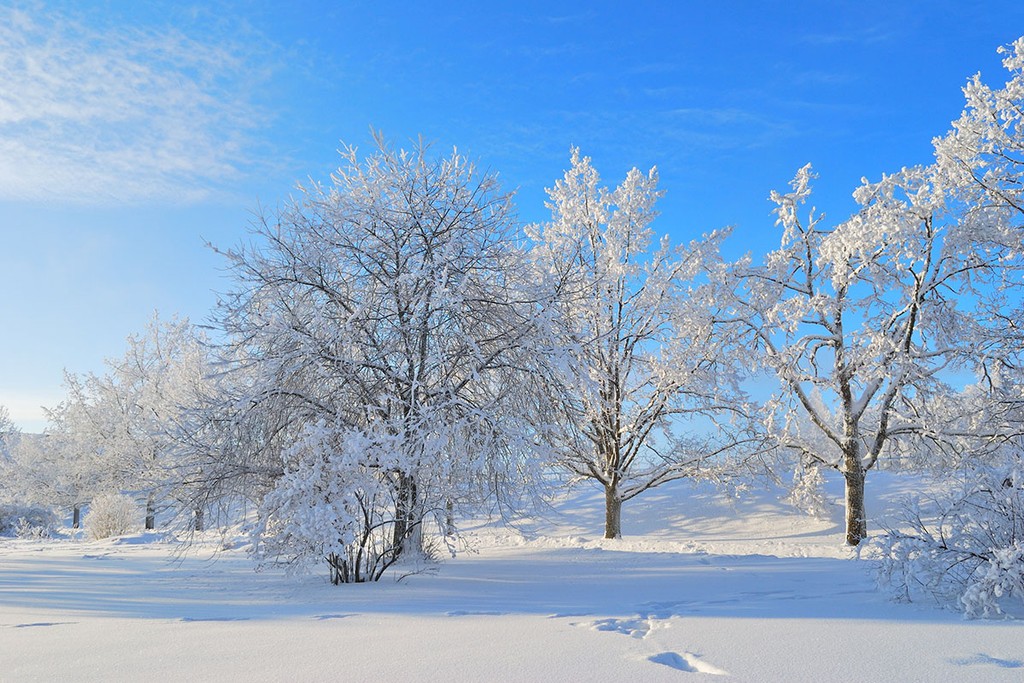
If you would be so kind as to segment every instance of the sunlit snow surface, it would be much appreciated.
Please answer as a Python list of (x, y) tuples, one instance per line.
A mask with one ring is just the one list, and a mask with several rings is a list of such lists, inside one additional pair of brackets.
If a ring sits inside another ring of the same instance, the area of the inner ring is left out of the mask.
[[(242, 550), (223, 551), (212, 562), (213, 540), (184, 557), (173, 557), (173, 546), (139, 537), (101, 542), (0, 540), (0, 681), (117, 680), (665, 681), (710, 680), (767, 681), (1024, 681), (1024, 621), (971, 621), (929, 606), (892, 604), (876, 590), (869, 560), (857, 561), (841, 543), (838, 506), (832, 521), (818, 521), (801, 516), (769, 495), (757, 492), (733, 502), (708, 488), (681, 483), (655, 490), (629, 503), (624, 511), (624, 541), (601, 540), (602, 496), (588, 490), (569, 496), (543, 517), (520, 521), (516, 528), (484, 523), (470, 529), (474, 549), (428, 572), (372, 585), (332, 587), (320, 575), (292, 579), (272, 569), (256, 573)], [(894, 498), (913, 483), (874, 472), (867, 485), (875, 529), (894, 508)]]

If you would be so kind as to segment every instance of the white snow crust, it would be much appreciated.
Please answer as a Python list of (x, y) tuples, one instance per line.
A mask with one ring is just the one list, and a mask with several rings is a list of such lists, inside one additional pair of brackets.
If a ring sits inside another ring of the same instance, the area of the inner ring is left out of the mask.
[[(241, 547), (225, 550), (212, 534), (181, 557), (161, 534), (100, 541), (0, 539), (0, 681), (303, 681), (328, 680), (455, 681), (1018, 681), (1024, 679), (1024, 622), (974, 621), (926, 605), (890, 603), (875, 587), (871, 563), (844, 546), (833, 484), (831, 519), (806, 518), (778, 501), (778, 492), (756, 492), (734, 500), (706, 486), (677, 481), (631, 501), (623, 510), (623, 541), (602, 540), (602, 494), (587, 490), (567, 495), (547, 513), (508, 526), (488, 520), (469, 529), (473, 550), (399, 582), (390, 576), (376, 584), (331, 586), (324, 576), (291, 577), (272, 568), (257, 572)], [(879, 471), (868, 478), (873, 531), (895, 511), (897, 497), (917, 483)]]

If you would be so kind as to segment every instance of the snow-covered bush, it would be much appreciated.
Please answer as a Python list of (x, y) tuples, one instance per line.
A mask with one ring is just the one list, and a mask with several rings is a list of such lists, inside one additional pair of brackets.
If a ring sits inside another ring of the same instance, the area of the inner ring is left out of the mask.
[(121, 494), (102, 494), (92, 500), (89, 512), (85, 518), (84, 523), (88, 536), (92, 541), (125, 534), (135, 529), (138, 525), (139, 513), (137, 504), (132, 498)]
[(7, 505), (0, 505), (0, 535), (7, 536), (13, 535), (22, 538), (39, 538), (48, 537), (56, 526), (57, 518), (53, 511), (47, 507), (11, 504)]
[[(332, 425), (322, 420), (305, 427), (296, 442), (284, 451), (285, 473), (263, 500), (253, 535), (257, 559), (285, 564), (291, 571), (304, 571), (326, 560), (333, 584), (375, 581), (400, 559), (417, 561), (423, 559), (431, 541), (422, 538), (421, 525), (425, 517), (438, 512), (434, 510), (411, 510), (412, 528), (406, 533), (396, 533), (397, 513), (403, 507), (396, 500), (395, 478), (408, 444), (393, 433)], [(420, 457), (439, 455), (439, 443), (420, 443)], [(422, 477), (418, 479), (419, 500), (430, 500), (429, 481)]]
[(933, 599), (944, 606), (962, 610), (969, 617), (989, 617), (1004, 614), (1012, 607), (1024, 608), (1024, 469), (1019, 454), (1011, 467), (975, 469), (964, 473), (959, 481), (940, 494), (914, 501), (907, 506), (903, 530), (890, 530), (878, 541), (882, 552), (879, 582), (899, 600)]
[(51, 528), (47, 526), (34, 524), (25, 518), (20, 518), (15, 525), (14, 530), (15, 537), (26, 539), (37, 539), (48, 538), (51, 534)]

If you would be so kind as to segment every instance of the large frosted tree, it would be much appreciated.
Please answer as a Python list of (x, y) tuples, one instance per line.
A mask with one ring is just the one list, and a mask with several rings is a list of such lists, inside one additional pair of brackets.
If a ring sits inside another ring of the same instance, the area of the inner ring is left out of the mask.
[(744, 260), (731, 268), (735, 284), (730, 313), (719, 321), (745, 338), (759, 369), (776, 377), (781, 390), (769, 404), (771, 430), (779, 446), (799, 453), (805, 462), (838, 470), (845, 478), (846, 542), (855, 546), (868, 534), (864, 495), (866, 474), (885, 456), (935, 459), (972, 435), (945, 428), (960, 416), (938, 410), (952, 389), (946, 384), (951, 372), (973, 366), (980, 348), (999, 337), (1001, 324), (993, 315), (1020, 275), (1021, 236), (1008, 208), (981, 201), (942, 160), (930, 166), (909, 168), (862, 185), (853, 195), (862, 208), (848, 220), (829, 226), (823, 215), (806, 209), (813, 177), (810, 165), (799, 170), (788, 193), (771, 193), (782, 237), (780, 247), (756, 265)]
[(1009, 606), (1018, 611), (1024, 599), (1024, 555), (1020, 540), (1024, 531), (1024, 430), (1024, 297), (1021, 292), (1020, 239), (1024, 224), (1024, 38), (1001, 50), (1009, 77), (1000, 89), (986, 84), (978, 73), (965, 86), (966, 108), (946, 135), (935, 140), (937, 164), (944, 169), (959, 201), (986, 241), (986, 255), (1001, 257), (991, 265), (1001, 276), (988, 291), (967, 290), (964, 294), (977, 304), (980, 332), (962, 352), (975, 367), (978, 381), (955, 397), (948, 426), (975, 436), (956, 469), (945, 473), (943, 491), (914, 503), (899, 528), (889, 532), (883, 541), (882, 575), (900, 599), (937, 599), (974, 616), (996, 616)]
[(717, 250), (720, 233), (677, 248), (664, 239), (655, 242), (651, 224), (657, 214), (655, 204), (660, 195), (655, 169), (645, 174), (634, 168), (616, 189), (604, 188), (590, 160), (573, 148), (570, 168), (548, 193), (552, 220), (530, 228), (533, 263), (558, 292), (555, 321), (564, 358), (557, 393), (564, 406), (555, 434), (560, 463), (577, 476), (597, 482), (606, 492), (605, 537), (620, 538), (622, 503), (669, 480), (698, 475), (727, 448), (711, 422), (687, 426), (685, 417), (710, 416), (727, 406), (736, 409), (737, 396), (728, 373), (722, 373), (718, 345), (711, 335), (712, 303), (704, 300), (699, 284), (706, 263)]
[(436, 158), (423, 143), (409, 151), (395, 150), (378, 137), (374, 153), (363, 157), (349, 147), (330, 183), (300, 187), (300, 197), (280, 213), (257, 223), (252, 246), (225, 251), (237, 279), (235, 294), (222, 301), (221, 323), (232, 341), (236, 397), (219, 429), (229, 435), (238, 424), (246, 439), (221, 448), (206, 474), (216, 483), (249, 476), (259, 503), (258, 545), (261, 555), (299, 565), (327, 561), (334, 583), (374, 580), (422, 539), (423, 525), (432, 521), (452, 535), (458, 510), (527, 477), (536, 442), (527, 418), (539, 399), (531, 388), (544, 350), (537, 345), (541, 309), (526, 280), (511, 197), (501, 191), (494, 175), (480, 172), (459, 153)]

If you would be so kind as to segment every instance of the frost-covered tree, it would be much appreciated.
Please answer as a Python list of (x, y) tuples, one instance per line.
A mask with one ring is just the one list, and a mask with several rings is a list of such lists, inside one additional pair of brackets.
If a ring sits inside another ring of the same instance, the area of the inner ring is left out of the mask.
[(811, 166), (802, 167), (791, 184), (791, 193), (771, 193), (782, 234), (782, 245), (757, 266), (746, 260), (731, 267), (736, 284), (730, 314), (719, 322), (745, 333), (758, 368), (776, 376), (782, 391), (767, 405), (772, 415), (769, 427), (781, 447), (798, 452), (805, 460), (841, 471), (846, 483), (846, 542), (856, 546), (868, 534), (864, 498), (865, 477), (883, 455), (932, 457), (967, 434), (949, 432), (943, 425), (950, 417), (935, 410), (946, 393), (948, 372), (969, 367), (980, 345), (1000, 336), (1001, 322), (993, 315), (1021, 274), (1021, 236), (1007, 207), (977, 202), (973, 193), (964, 193), (955, 176), (942, 162), (926, 167), (907, 168), (873, 183), (866, 181), (853, 195), (862, 208), (848, 220), (830, 228), (813, 208), (800, 215), (811, 193)]
[(977, 315), (984, 322), (964, 353), (975, 364), (979, 382), (952, 398), (945, 407), (946, 429), (985, 437), (967, 442), (953, 471), (944, 473), (941, 490), (912, 502), (901, 527), (891, 530), (882, 541), (883, 555), (882, 578), (901, 598), (916, 599), (925, 594), (974, 616), (991, 616), (1014, 604), (1018, 612), (1024, 600), (1024, 473), (1021, 457), (1024, 440), (1024, 331), (1020, 325), (1023, 301), (1020, 292), (1019, 243), (1005, 237), (1019, 237), (1024, 228), (1024, 40), (1020, 38), (1009, 48), (1001, 48), (1010, 77), (1002, 88), (988, 87), (977, 74), (965, 86), (966, 108), (949, 133), (935, 141), (937, 163), (947, 175), (959, 201), (983, 237), (1007, 244), (987, 245), (987, 254), (1001, 255), (1002, 279), (980, 298), (974, 288), (965, 294), (978, 303)]
[(698, 474), (728, 445), (715, 437), (722, 433), (708, 423), (684, 433), (686, 416), (709, 415), (726, 405), (736, 405), (735, 388), (728, 373), (722, 373), (718, 345), (712, 334), (712, 313), (697, 284), (722, 235), (717, 233), (682, 247), (672, 247), (666, 238), (655, 243), (651, 224), (656, 216), (657, 174), (654, 168), (646, 175), (634, 168), (614, 190), (604, 188), (590, 160), (572, 149), (570, 170), (548, 192), (552, 221), (530, 228), (533, 262), (558, 289), (557, 326), (564, 355), (559, 387), (555, 391), (564, 403), (557, 437), (560, 463), (578, 477), (594, 481), (604, 488), (606, 502), (605, 537), (620, 538), (622, 503), (661, 483)]
[(6, 458), (0, 458), (0, 477), (4, 483), (0, 490), (0, 500), (7, 503), (34, 506), (59, 506), (53, 487), (56, 478), (53, 472), (53, 463), (46, 450), (47, 439), (44, 435), (34, 434), (19, 434), (17, 439), (11, 441)]
[(16, 426), (10, 418), (8, 409), (4, 406), (0, 404), (0, 464), (9, 457), (19, 432)]
[(289, 207), (256, 224), (253, 244), (224, 252), (237, 278), (235, 293), (222, 301), (220, 321), (233, 344), (234, 396), (212, 432), (245, 434), (239, 444), (224, 438), (207, 466), (206, 480), (223, 487), (242, 480), (258, 502), (257, 547), (260, 555), (298, 565), (327, 561), (334, 583), (375, 580), (407, 550), (418, 548), (424, 523), (434, 520), (454, 534), (452, 513), (527, 476), (536, 439), (526, 416), (538, 399), (531, 389), (544, 350), (538, 347), (540, 311), (523, 267), (511, 197), (501, 192), (494, 174), (482, 174), (459, 153), (437, 159), (423, 143), (410, 151), (394, 150), (379, 138), (373, 154), (361, 158), (353, 147), (343, 150), (343, 164), (328, 184), (310, 183)]
[(45, 491), (51, 505), (71, 511), (73, 528), (80, 528), (82, 510), (92, 497), (110, 489), (113, 472), (103, 457), (104, 453), (96, 434), (95, 425), (84, 404), (70, 397), (73, 376), (66, 375), (66, 385), (69, 389), (69, 397), (47, 412), (50, 427), (45, 431), (45, 439), (39, 450), (22, 462), (22, 476), (33, 478), (36, 492)]
[[(113, 394), (118, 396), (120, 441), (117, 456), (131, 477), (122, 489), (146, 497), (145, 529), (154, 529), (156, 508), (189, 494), (182, 490), (187, 484), (178, 480), (177, 469), (181, 456), (179, 435), (184, 425), (184, 416), (207, 389), (208, 376), (211, 372), (205, 338), (187, 319), (175, 317), (163, 322), (155, 314), (143, 334), (129, 337), (127, 350), (122, 358), (107, 362), (111, 369), (108, 380), (113, 380)], [(177, 513), (202, 515), (201, 509), (187, 509)]]
[[(853, 195), (862, 208), (850, 219), (831, 228), (813, 209), (801, 216), (813, 175), (808, 165), (797, 174), (790, 193), (772, 193), (783, 242), (760, 266), (735, 265), (734, 312), (726, 322), (746, 331), (763, 369), (777, 376), (783, 390), (770, 405), (775, 419), (771, 425), (780, 445), (799, 452), (806, 461), (838, 469), (846, 479), (846, 542), (856, 545), (867, 533), (864, 493), (865, 476), (886, 452), (951, 464), (1000, 434), (965, 413), (943, 382), (955, 370), (1012, 364), (1021, 347), (1020, 313), (1022, 197), (1021, 171), (1024, 160), (1024, 78), (1024, 40), (1017, 40), (1004, 62), (1012, 76), (1003, 89), (993, 91), (976, 77), (966, 86), (967, 107), (948, 135), (935, 139), (936, 161), (927, 167), (905, 168), (874, 183), (866, 181)], [(950, 451), (956, 456), (951, 463), (944, 459)]]
[(0, 405), (0, 503), (6, 502), (16, 495), (15, 491), (21, 482), (16, 467), (15, 449), (17, 445), (19, 433), (16, 426), (10, 418), (8, 410), (5, 406)]
[(57, 521), (51, 506), (53, 501), (46, 483), (51, 480), (45, 459), (41, 456), (42, 438), (35, 434), (22, 434), (10, 418), (5, 406), (0, 406), (0, 536), (12, 533), (22, 536), (40, 537), (48, 535)]
[(127, 350), (122, 357), (106, 360), (107, 372), (101, 375), (90, 373), (81, 376), (65, 373), (67, 399), (48, 413), (51, 423), (45, 450), (54, 461), (55, 485), (61, 499), (76, 511), (94, 495), (105, 492), (127, 492), (144, 499), (146, 511), (145, 528), (154, 528), (157, 506), (177, 485), (173, 476), (178, 447), (177, 437), (183, 412), (191, 406), (206, 374), (205, 352), (188, 319), (175, 319), (163, 323), (155, 315), (143, 334), (129, 337)]

